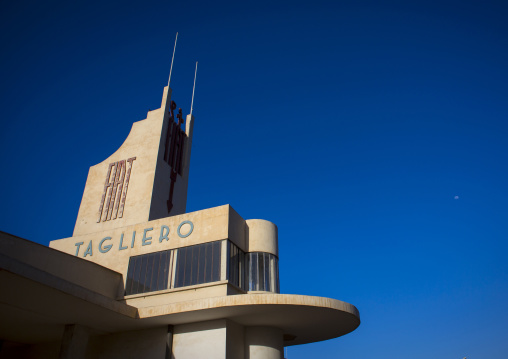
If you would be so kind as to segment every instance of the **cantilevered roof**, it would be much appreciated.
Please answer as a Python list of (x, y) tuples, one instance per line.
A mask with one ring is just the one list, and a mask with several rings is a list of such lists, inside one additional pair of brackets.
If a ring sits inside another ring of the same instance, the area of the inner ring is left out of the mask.
[(334, 299), (310, 296), (264, 293), (244, 294), (209, 298), (138, 309), (139, 318), (143, 321), (165, 324), (179, 324), (223, 318), (229, 319), (246, 326), (268, 326), (280, 328), (284, 331), (285, 339), (284, 345), (288, 346), (308, 343), (330, 339), (344, 335), (356, 329), (360, 323), (359, 312), (353, 305)]
[[(335, 299), (309, 296), (266, 293), (245, 294), (208, 298), (141, 308), (137, 308), (126, 304), (116, 295), (118, 286), (122, 283), (121, 275), (94, 263), (0, 232), (0, 284), (2, 288), (0, 292), (0, 337), (8, 341), (29, 343), (60, 340), (65, 324), (82, 324), (98, 334), (112, 333), (166, 325), (173, 325), (219, 319), (229, 319), (246, 326), (269, 326), (283, 329), (285, 338), (284, 345), (288, 346), (326, 340), (347, 334), (357, 328), (360, 323), (358, 310), (352, 305)], [(97, 282), (107, 283), (114, 288), (107, 288)]]

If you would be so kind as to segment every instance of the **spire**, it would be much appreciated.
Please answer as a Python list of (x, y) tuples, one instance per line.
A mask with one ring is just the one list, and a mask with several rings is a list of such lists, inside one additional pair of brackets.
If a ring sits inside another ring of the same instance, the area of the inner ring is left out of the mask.
[(198, 62), (196, 62), (195, 72), (193, 88), (192, 97), (191, 102), (190, 115), (192, 115), (193, 107), (194, 96), (195, 90), (196, 79), (197, 71)]
[(169, 88), (170, 84), (172, 72), (173, 65), (175, 52), (176, 51), (176, 47), (178, 35), (178, 33), (177, 31), (174, 46), (174, 48), (172, 58), (170, 70), (168, 82), (168, 86)]
[[(189, 170), (193, 129), (193, 120), (192, 111), (197, 71), (197, 61), (195, 72), (190, 114), (185, 118), (180, 108), (176, 114), (177, 105), (171, 99), (172, 90), (169, 86), (171, 78), (178, 33), (175, 40), (168, 83), (164, 90), (161, 108), (148, 112), (146, 119), (134, 123), (127, 138), (117, 151), (100, 163), (90, 168), (73, 235), (94, 233), (185, 213), (186, 209)], [(180, 128), (185, 123), (185, 129)]]

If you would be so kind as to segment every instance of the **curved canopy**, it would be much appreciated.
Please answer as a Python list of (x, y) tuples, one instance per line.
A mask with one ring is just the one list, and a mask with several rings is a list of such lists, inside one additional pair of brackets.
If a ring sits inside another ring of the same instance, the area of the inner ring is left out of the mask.
[(344, 335), (356, 329), (360, 323), (359, 312), (352, 304), (328, 298), (298, 295), (263, 293), (257, 293), (209, 298), (138, 309), (140, 321), (154, 322), (162, 324), (178, 324), (223, 318), (229, 319), (246, 326), (267, 326), (281, 328), (284, 332), (285, 338), (284, 345), (289, 346), (325, 340)]

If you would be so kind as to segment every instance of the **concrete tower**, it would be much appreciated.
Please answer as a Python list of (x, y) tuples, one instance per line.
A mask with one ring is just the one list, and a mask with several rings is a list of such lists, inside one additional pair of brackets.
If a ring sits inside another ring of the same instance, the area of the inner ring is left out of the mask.
[[(121, 227), (128, 225), (185, 213), (194, 117), (190, 114), (184, 119), (181, 108), (176, 112), (177, 106), (171, 99), (171, 89), (168, 85), (164, 90), (161, 108), (148, 112), (147, 118), (134, 124), (126, 140), (117, 151), (102, 162), (90, 168), (73, 235), (81, 235)], [(185, 121), (185, 132), (181, 127)]]

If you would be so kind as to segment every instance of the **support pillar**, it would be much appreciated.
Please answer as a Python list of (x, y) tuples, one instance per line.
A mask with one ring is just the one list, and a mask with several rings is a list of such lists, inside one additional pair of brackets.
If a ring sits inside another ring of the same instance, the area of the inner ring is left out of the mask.
[(254, 327), (245, 327), (245, 348), (246, 350), (245, 359), (283, 359), (283, 332), (281, 329), (270, 327), (254, 326)]
[(89, 334), (87, 329), (82, 326), (75, 324), (70, 324), (65, 326), (64, 334), (63, 335), (61, 344), (60, 349), (59, 359), (85, 359), (86, 351), (89, 338)]
[(172, 325), (168, 325), (166, 339), (166, 352), (165, 359), (172, 359), (172, 355), (173, 339), (173, 332), (174, 328)]

